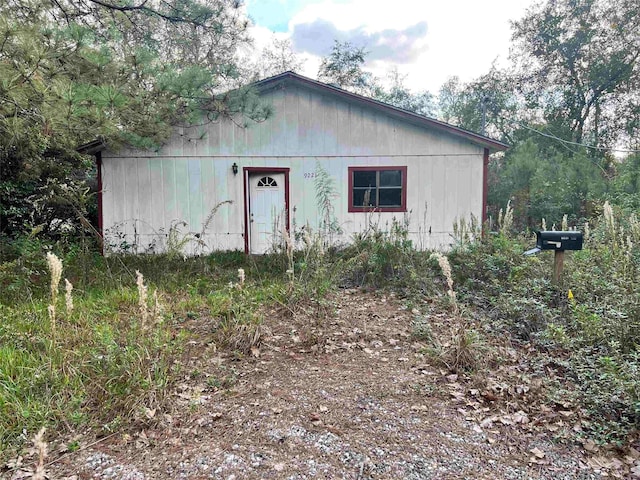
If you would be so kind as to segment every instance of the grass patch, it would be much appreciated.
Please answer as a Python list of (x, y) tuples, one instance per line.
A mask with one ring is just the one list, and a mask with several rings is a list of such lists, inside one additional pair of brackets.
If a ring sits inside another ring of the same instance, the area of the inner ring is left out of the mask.
[[(50, 283), (50, 267), (42, 250), (37, 254), (30, 252), (0, 264), (0, 284), (13, 287), (0, 292), (0, 449), (6, 458), (25, 442), (24, 429), (30, 437), (42, 428), (60, 433), (88, 426), (110, 432), (145, 419), (144, 410), (161, 407), (181, 371), (181, 356), (191, 335), (209, 335), (218, 345), (245, 352), (258, 343), (263, 330), (261, 312), (266, 306), (286, 302), (286, 280), (277, 258), (253, 258), (234, 252), (184, 260), (165, 256), (138, 256), (102, 257), (94, 253), (79, 254), (77, 250), (61, 248), (63, 269), (55, 286)], [(246, 271), (246, 280), (240, 289), (237, 284), (239, 267)], [(207, 331), (190, 329), (192, 320), (207, 326)], [(64, 278), (74, 285), (70, 293), (66, 293)]]

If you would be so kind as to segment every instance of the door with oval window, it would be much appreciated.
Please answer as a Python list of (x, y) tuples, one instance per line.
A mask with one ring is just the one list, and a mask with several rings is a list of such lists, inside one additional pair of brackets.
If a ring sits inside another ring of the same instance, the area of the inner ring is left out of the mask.
[(285, 189), (285, 173), (266, 173), (258, 172), (249, 174), (249, 251), (253, 254), (261, 254), (269, 252), (275, 246), (280, 244), (283, 224), (286, 220)]

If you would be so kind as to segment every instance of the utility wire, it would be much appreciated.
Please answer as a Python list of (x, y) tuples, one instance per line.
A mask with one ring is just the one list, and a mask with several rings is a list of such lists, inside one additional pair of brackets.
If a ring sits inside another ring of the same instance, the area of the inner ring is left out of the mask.
[(526, 129), (536, 133), (540, 135), (557, 141), (565, 145), (572, 145), (594, 150), (615, 152), (624, 153), (640, 153), (640, 149), (619, 149), (615, 148), (601, 147), (593, 145), (584, 144), (563, 139), (554, 135), (543, 132), (533, 128), (521, 122), (515, 120), (511, 120), (501, 117), (501, 119), (507, 122), (516, 124)]

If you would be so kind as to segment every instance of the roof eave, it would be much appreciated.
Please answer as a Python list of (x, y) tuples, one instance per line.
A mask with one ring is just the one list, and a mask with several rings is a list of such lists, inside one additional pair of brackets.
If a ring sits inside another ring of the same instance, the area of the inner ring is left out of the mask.
[(103, 139), (96, 139), (92, 141), (79, 146), (76, 149), (77, 152), (88, 155), (93, 155), (107, 148), (107, 146)]

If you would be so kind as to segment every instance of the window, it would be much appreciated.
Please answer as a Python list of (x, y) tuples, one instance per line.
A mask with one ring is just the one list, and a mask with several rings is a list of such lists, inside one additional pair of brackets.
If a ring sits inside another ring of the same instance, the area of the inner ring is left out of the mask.
[(275, 179), (271, 177), (263, 177), (258, 180), (257, 186), (260, 187), (277, 187), (277, 183)]
[(349, 177), (349, 212), (369, 211), (373, 210), (385, 212), (406, 212), (406, 194), (407, 166), (394, 166), (392, 167), (349, 167), (348, 171)]

